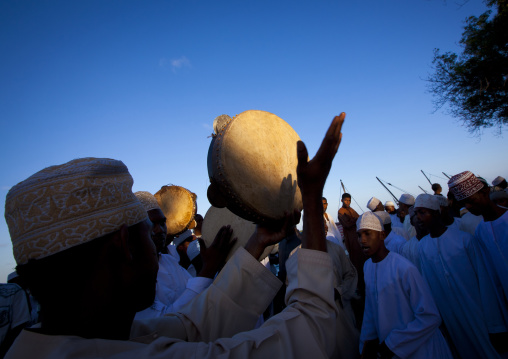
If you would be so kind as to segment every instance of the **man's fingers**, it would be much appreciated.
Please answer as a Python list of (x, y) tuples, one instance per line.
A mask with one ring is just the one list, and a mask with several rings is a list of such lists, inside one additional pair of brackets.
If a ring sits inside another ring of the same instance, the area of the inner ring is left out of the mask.
[(342, 125), (344, 121), (345, 117), (345, 113), (343, 111), (339, 116), (335, 116), (330, 125), (318, 151), (316, 154), (315, 158), (322, 159), (332, 154), (332, 160), (338, 148), (338, 144), (340, 144), (341, 133)]

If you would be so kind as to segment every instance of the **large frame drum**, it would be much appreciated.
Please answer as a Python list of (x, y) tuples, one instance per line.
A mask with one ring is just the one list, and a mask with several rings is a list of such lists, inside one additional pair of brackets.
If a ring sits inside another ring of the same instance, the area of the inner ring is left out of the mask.
[(197, 205), (196, 203), (197, 195), (183, 187), (174, 185), (167, 185), (169, 186), (164, 186), (154, 195), (162, 211), (166, 217), (167, 235), (177, 235), (188, 229), (193, 227), (194, 221), (194, 217), (197, 211)]
[(210, 203), (217, 208), (227, 207), (230, 211), (243, 218), (256, 223), (274, 222), (283, 218), (285, 212), (290, 213), (295, 209), (303, 209), (301, 194), (297, 184), (296, 168), (297, 164), (297, 142), (301, 139), (288, 123), (272, 113), (256, 110), (248, 110), (231, 119), (226, 115), (219, 116), (214, 122), (214, 129), (216, 133), (211, 142), (208, 154), (208, 171), (211, 184), (207, 193)]

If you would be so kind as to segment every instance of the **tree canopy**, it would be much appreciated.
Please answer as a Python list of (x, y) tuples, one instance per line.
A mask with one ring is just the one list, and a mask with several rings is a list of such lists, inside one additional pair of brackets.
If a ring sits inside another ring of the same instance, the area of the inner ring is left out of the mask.
[[(450, 52), (441, 53), (439, 49), (435, 49), (433, 63), (435, 72), (428, 78), (430, 91), (434, 96), (434, 103), (437, 110), (446, 105), (451, 115), (463, 122), (470, 132), (479, 134), (483, 128), (496, 127), (500, 134), (508, 122), (508, 0), (490, 0), (486, 3), (490, 9), (478, 17), (472, 15), (467, 19), (460, 43), (463, 49), (461, 54)], [(497, 9), (496, 13), (492, 16), (492, 8)]]

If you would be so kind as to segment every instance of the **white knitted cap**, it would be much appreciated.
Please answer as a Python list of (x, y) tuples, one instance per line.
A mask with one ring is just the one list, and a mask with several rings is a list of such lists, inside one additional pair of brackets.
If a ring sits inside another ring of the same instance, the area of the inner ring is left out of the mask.
[(372, 212), (364, 212), (358, 219), (356, 224), (357, 226), (357, 231), (361, 230), (362, 229), (370, 229), (376, 231), (380, 231), (378, 232), (384, 231), (384, 229), (379, 217), (375, 214)]
[(368, 202), (366, 207), (372, 211), (374, 211), (380, 202), (380, 200), (375, 197), (372, 197)]

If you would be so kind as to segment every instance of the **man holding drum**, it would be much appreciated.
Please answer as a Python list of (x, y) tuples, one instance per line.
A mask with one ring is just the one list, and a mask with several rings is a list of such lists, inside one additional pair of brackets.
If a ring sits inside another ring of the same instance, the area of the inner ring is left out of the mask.
[[(304, 211), (302, 246), (288, 261), (287, 308), (258, 329), (250, 331), (279, 288), (281, 282), (257, 261), (265, 247), (281, 240), (285, 234), (285, 228), (275, 229), (260, 226), (244, 248), (240, 248), (230, 260), (210, 287), (195, 298), (179, 313), (145, 322), (133, 322), (135, 312), (149, 305), (154, 300), (157, 259), (150, 233), (146, 212), (132, 192), (132, 179), (122, 162), (105, 159), (81, 159), (43, 170), (12, 188), (7, 195), (5, 215), (9, 227), (19, 273), (27, 279), (41, 305), (42, 316), (41, 327), (23, 331), (7, 354), (7, 358), (29, 357), (34, 358), (66, 357), (81, 358), (197, 357), (202, 358), (222, 357), (236, 358), (273, 356), (287, 358), (325, 358), (333, 356), (336, 345), (336, 308), (334, 303), (332, 262), (326, 248), (321, 197), (324, 185), (341, 140), (341, 131), (345, 113), (334, 118), (316, 155), (310, 162), (304, 142), (298, 142), (298, 182), (302, 195)], [(229, 242), (231, 231), (224, 226), (217, 235), (218, 242)]]

